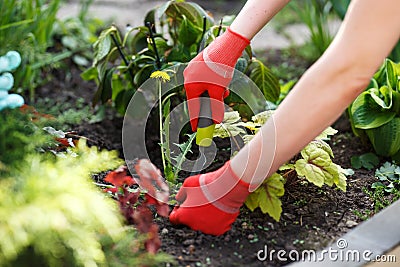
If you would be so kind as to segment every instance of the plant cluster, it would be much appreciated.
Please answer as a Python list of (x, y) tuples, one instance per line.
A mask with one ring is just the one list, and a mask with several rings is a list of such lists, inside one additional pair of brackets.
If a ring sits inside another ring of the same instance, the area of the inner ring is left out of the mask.
[(356, 211), (356, 215), (360, 217), (365, 220), (372, 216), (376, 213), (390, 205), (399, 199), (400, 199), (400, 166), (389, 162), (385, 162), (381, 167), (376, 169), (375, 174), (375, 178), (379, 180), (379, 181), (373, 183), (370, 188), (364, 188), (363, 190), (369, 197), (373, 202), (373, 210), (367, 210), (363, 212)]
[[(253, 211), (259, 206), (263, 213), (267, 213), (278, 222), (282, 211), (281, 202), (279, 198), (285, 194), (284, 185), (287, 180), (293, 177), (303, 177), (309, 182), (319, 187), (324, 185), (331, 186), (335, 185), (343, 191), (346, 191), (346, 175), (352, 174), (351, 171), (345, 170), (331, 161), (334, 156), (329, 144), (324, 141), (337, 132), (334, 128), (329, 127), (311, 142), (296, 156), (289, 162), (280, 167), (278, 172), (274, 174), (263, 182), (254, 192), (250, 194), (245, 203), (248, 208)], [(260, 128), (272, 115), (274, 111), (265, 111), (252, 117), (252, 121), (244, 122), (241, 119), (238, 112), (234, 111), (225, 113), (223, 122), (215, 127), (214, 137), (232, 137), (238, 135), (242, 135), (245, 143), (250, 141)]]
[[(219, 24), (215, 24), (213, 18), (196, 3), (182, 1), (169, 1), (148, 12), (145, 17), (145, 26), (127, 29), (123, 32), (113, 25), (102, 32), (94, 45), (95, 55), (92, 67), (86, 70), (82, 75), (84, 79), (97, 81), (98, 89), (93, 101), (94, 105), (100, 102), (104, 104), (111, 101), (120, 113), (124, 113), (129, 102), (133, 95), (142, 83), (148, 79), (153, 72), (188, 62), (198, 54), (203, 48), (217, 37), (232, 22), (232, 17), (224, 17)], [(267, 100), (274, 101), (279, 97), (279, 82), (266, 66), (254, 56), (250, 46), (249, 46), (236, 66), (238, 70), (248, 75), (262, 91)], [(233, 95), (225, 101), (239, 108), (245, 104)], [(183, 87), (178, 85), (175, 91), (179, 102), (183, 101)]]
[(42, 71), (49, 72), (50, 68), (59, 67), (61, 61), (70, 58), (79, 65), (88, 65), (88, 58), (92, 58), (90, 51), (90, 44), (94, 38), (94, 33), (100, 27), (99, 21), (86, 19), (86, 13), (92, 0), (81, 0), (82, 7), (78, 18), (62, 21), (57, 18), (57, 13), (61, 5), (61, 0), (49, 1), (41, 1), (19, 0), (5, 0), (0, 2), (0, 54), (3, 54), (10, 50), (16, 50), (21, 54), (22, 60), (21, 66), (19, 70), (15, 75), (15, 84), (16, 90), (20, 93), (29, 93), (30, 102), (34, 100), (35, 92), (36, 87), (46, 81), (43, 80)]
[[(113, 185), (113, 187), (104, 188), (104, 191), (108, 192), (114, 196), (117, 200), (121, 211), (128, 224), (133, 224), (140, 233), (146, 234), (145, 247), (148, 252), (155, 254), (161, 246), (161, 242), (158, 236), (158, 226), (153, 221), (153, 214), (149, 206), (154, 206), (158, 215), (168, 218), (169, 210), (168, 202), (169, 194), (169, 189), (163, 180), (161, 173), (150, 161), (142, 159), (135, 164), (135, 169), (142, 188), (138, 188), (138, 184), (135, 179), (128, 175), (127, 168), (123, 166), (107, 174), (105, 181)], [(136, 185), (136, 189), (131, 187)], [(151, 183), (156, 180), (155, 184)], [(144, 188), (148, 189), (145, 192)]]
[(387, 58), (379, 71), (374, 75), (368, 88), (355, 99), (348, 109), (351, 124), (353, 128), (353, 132), (364, 140), (369, 140), (377, 154), (386, 157), (390, 157), (397, 162), (400, 162), (400, 70), (400, 63), (395, 63)]
[[(2, 237), (0, 241), (0, 266), (132, 266), (158, 266), (160, 262), (170, 262), (172, 259), (163, 254), (148, 253), (157, 251), (157, 235), (152, 220), (152, 215), (145, 212), (138, 214), (141, 227), (134, 228), (124, 226), (118, 207), (115, 202), (104, 197), (104, 193), (93, 185), (91, 174), (115, 168), (123, 162), (117, 156), (117, 151), (99, 151), (95, 146), (88, 148), (84, 139), (74, 141), (64, 133), (46, 125), (46, 121), (56, 119), (39, 113), (32, 108), (25, 106), (21, 109), (7, 109), (0, 112), (0, 149), (8, 153), (0, 153), (0, 185), (2, 189), (0, 196), (0, 210), (1, 214), (0, 233)], [(141, 164), (138, 172), (140, 177), (145, 177), (149, 172), (145, 164)], [(147, 226), (151, 231), (145, 237), (142, 233)], [(149, 198), (147, 202), (157, 206), (156, 201)], [(148, 243), (148, 252), (143, 246)], [(163, 215), (168, 211), (163, 208)]]

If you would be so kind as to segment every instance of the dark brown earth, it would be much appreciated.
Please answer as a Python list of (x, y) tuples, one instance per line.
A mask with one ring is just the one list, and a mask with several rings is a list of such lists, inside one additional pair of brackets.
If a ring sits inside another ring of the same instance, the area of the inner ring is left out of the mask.
[[(275, 250), (284, 250), (288, 252), (292, 250), (320, 249), (347, 232), (362, 220), (354, 213), (372, 209), (372, 203), (363, 191), (363, 188), (368, 188), (374, 179), (373, 171), (355, 170), (355, 174), (348, 178), (348, 189), (345, 193), (335, 188), (325, 187), (319, 188), (299, 178), (292, 179), (285, 186), (286, 194), (282, 197), (283, 209), (281, 220), (277, 222), (267, 215), (262, 214), (259, 210), (252, 212), (243, 207), (239, 216), (229, 232), (217, 237), (203, 234), (184, 227), (172, 226), (167, 219), (155, 218), (159, 225), (162, 244), (161, 250), (174, 256), (179, 266), (281, 266), (289, 263), (280, 261), (275, 257), (271, 260), (261, 261), (257, 259), (257, 252), (267, 247), (268, 251)], [(82, 81), (79, 75), (81, 71), (70, 62), (66, 62), (70, 71), (60, 70), (53, 73), (54, 79), (37, 90), (37, 98), (47, 97), (54, 100), (54, 104), (68, 102), (75, 103), (78, 98), (83, 98), (88, 105), (96, 89), (96, 84)], [(121, 139), (122, 117), (112, 113), (99, 123), (91, 123), (84, 121), (79, 125), (72, 125), (69, 129), (91, 140), (91, 144), (104, 148), (118, 150), (122, 153)], [(339, 132), (330, 142), (335, 155), (334, 161), (344, 168), (351, 168), (350, 159), (352, 155), (359, 155), (371, 149), (363, 145), (351, 132), (346, 118), (342, 117), (335, 125)], [(226, 151), (220, 150), (217, 160), (207, 171), (218, 168), (229, 156)], [(158, 151), (157, 131), (149, 132), (149, 139), (148, 144)], [(159, 152), (151, 156), (153, 162), (160, 167)], [(223, 147), (225, 141), (217, 141)], [(184, 173), (180, 180), (186, 178)], [(269, 52), (270, 59), (273, 53)]]

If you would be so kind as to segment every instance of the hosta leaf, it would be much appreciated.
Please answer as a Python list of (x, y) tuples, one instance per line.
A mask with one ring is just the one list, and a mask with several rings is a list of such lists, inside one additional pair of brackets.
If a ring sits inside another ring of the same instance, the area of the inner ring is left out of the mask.
[(257, 85), (262, 92), (267, 101), (275, 102), (279, 99), (280, 91), (280, 85), (278, 80), (274, 74), (260, 61), (255, 58), (253, 62), (257, 63), (257, 67), (254, 67), (249, 76), (252, 81)]
[(378, 127), (388, 122), (393, 119), (396, 113), (392, 111), (387, 109), (383, 110), (381, 106), (377, 104), (371, 96), (371, 94), (369, 91), (365, 91), (357, 97), (355, 101), (352, 104), (350, 111), (352, 115), (352, 120), (356, 128), (365, 129), (370, 129)]
[(392, 156), (400, 150), (400, 118), (396, 117), (387, 123), (377, 128), (366, 130), (366, 132), (375, 150), (378, 155), (387, 156)]
[(399, 80), (400, 70), (399, 65), (395, 63), (389, 59), (386, 59), (385, 63), (386, 69), (387, 79), (387, 83), (390, 88), (395, 90), (397, 87)]
[(392, 106), (392, 92), (393, 90), (389, 87), (385, 85), (385, 86), (380, 87), (379, 90), (376, 88), (372, 88), (368, 90), (372, 98), (381, 108), (386, 109), (390, 109)]

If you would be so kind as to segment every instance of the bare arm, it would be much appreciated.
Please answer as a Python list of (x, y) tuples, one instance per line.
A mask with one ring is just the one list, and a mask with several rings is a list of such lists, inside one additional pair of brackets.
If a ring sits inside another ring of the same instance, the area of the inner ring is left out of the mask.
[(250, 40), (276, 15), (290, 0), (248, 0), (245, 5), (237, 16), (234, 21), (230, 26), (232, 30), (244, 36)]
[[(342, 25), (335, 39), (324, 54), (303, 76), (289, 95), (278, 108), (273, 117), (262, 128), (252, 141), (240, 151), (232, 161), (232, 170), (245, 181), (255, 184), (259, 184), (267, 177), (273, 173), (285, 162), (297, 153), (323, 130), (335, 121), (346, 108), (367, 86), (372, 76), (399, 39), (400, 33), (400, 6), (398, 0), (353, 0)], [(239, 25), (246, 25), (244, 21)], [(253, 27), (258, 27), (256, 22)]]

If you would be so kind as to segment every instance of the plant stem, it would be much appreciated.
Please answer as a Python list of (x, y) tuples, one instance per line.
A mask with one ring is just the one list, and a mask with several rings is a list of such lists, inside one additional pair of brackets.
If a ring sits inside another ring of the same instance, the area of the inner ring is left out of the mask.
[(157, 79), (158, 92), (159, 102), (158, 100), (159, 110), (159, 119), (160, 135), (160, 139), (161, 155), (163, 167), (164, 173), (166, 169), (166, 161), (164, 153), (164, 139), (163, 134), (164, 136), (163, 122), (162, 103), (162, 84), (161, 80)]
[(154, 37), (152, 29), (151, 24), (150, 22), (146, 22), (146, 25), (149, 30), (149, 34), (156, 57), (156, 61), (157, 69), (160, 69), (161, 67), (161, 62), (157, 48)]
[(129, 66), (129, 62), (126, 57), (122, 50), (121, 44), (120, 43), (115, 36), (114, 33), (111, 33), (110, 35), (113, 41), (116, 46), (121, 57), (125, 64), (128, 68), (128, 72), (131, 78), (131, 82), (133, 87), (134, 87), (133, 80), (134, 80), (134, 76), (132, 70)]
[(203, 26), (202, 33), (199, 44), (198, 45), (197, 53), (201, 53), (200, 52), (203, 48), (203, 42), (204, 44), (203, 40), (206, 30), (206, 23), (207, 21), (206, 16), (203, 16)]

